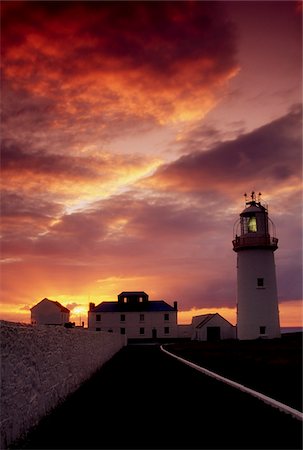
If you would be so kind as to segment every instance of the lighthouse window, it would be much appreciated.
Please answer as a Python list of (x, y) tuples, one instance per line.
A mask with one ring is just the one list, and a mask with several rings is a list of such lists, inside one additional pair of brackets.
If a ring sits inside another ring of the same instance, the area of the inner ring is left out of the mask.
[(255, 232), (257, 231), (257, 227), (256, 218), (255, 216), (251, 217), (250, 217), (248, 221), (248, 232)]
[(263, 335), (266, 333), (266, 327), (264, 326), (260, 326), (260, 334)]
[(257, 278), (257, 287), (264, 287), (264, 278)]

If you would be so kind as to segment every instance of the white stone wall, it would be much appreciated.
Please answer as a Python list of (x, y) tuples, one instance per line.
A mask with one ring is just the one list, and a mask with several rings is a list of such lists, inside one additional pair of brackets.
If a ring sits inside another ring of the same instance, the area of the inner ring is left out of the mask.
[(1, 345), (1, 450), (5, 448), (35, 424), (69, 394), (74, 391), (100, 367), (126, 344), (125, 337), (115, 333), (96, 332), (85, 329), (68, 329), (61, 326), (34, 326), (4, 321), (0, 321)]

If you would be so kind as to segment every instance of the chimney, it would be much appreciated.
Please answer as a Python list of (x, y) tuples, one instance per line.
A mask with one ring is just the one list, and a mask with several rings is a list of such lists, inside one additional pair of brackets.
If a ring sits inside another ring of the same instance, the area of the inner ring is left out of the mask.
[(95, 303), (90, 302), (89, 305), (89, 311), (92, 311), (95, 307)]
[(174, 301), (173, 304), (175, 306), (173, 306), (176, 311), (177, 311), (177, 301)]

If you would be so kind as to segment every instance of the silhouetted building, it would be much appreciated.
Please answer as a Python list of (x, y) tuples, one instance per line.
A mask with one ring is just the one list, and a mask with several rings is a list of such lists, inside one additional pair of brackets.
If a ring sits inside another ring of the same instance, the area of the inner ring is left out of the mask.
[(59, 302), (51, 300), (45, 298), (30, 309), (31, 313), (31, 324), (36, 325), (63, 325), (69, 322), (70, 311), (59, 303)]
[(129, 338), (151, 339), (162, 338), (176, 338), (178, 334), (177, 319), (177, 302), (172, 306), (162, 300), (149, 300), (148, 294), (142, 291), (133, 291), (129, 292), (123, 292), (118, 295), (118, 301), (103, 302), (96, 306), (90, 302), (88, 316), (88, 329), (99, 331), (115, 332), (126, 335)]

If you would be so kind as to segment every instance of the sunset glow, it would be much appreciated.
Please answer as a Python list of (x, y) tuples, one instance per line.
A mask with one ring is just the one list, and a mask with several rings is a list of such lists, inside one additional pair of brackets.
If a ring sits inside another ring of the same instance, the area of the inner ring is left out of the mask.
[(259, 2), (216, 1), (134, 2), (81, 1), (19, 2), (5, 0), (1, 2), (2, 127), (1, 185), (2, 193), (1, 228), (1, 319), (30, 322), (30, 308), (45, 297), (58, 301), (71, 310), (71, 321), (87, 323), (88, 303), (115, 300), (121, 291), (145, 291), (151, 300), (178, 301), (178, 323), (189, 323), (193, 315), (216, 312), (236, 324), (236, 254), (232, 251), (233, 226), (244, 206), (244, 192), (261, 191), (263, 201), (269, 205), (269, 215), (275, 224), (279, 245), (275, 254), (281, 326), (302, 325), (302, 53), (302, 11), (297, 1)]

